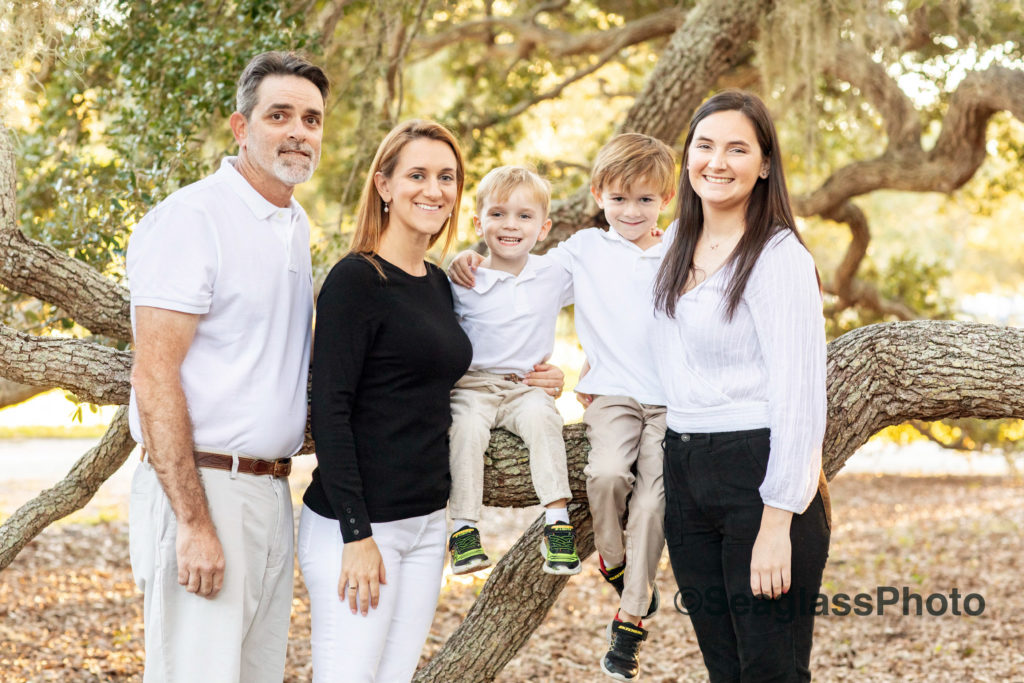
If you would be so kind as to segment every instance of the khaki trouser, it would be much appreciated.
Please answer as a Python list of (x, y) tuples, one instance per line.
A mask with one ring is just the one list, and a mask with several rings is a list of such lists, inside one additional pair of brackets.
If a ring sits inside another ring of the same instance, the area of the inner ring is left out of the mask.
[(451, 394), (452, 425), (449, 432), (452, 487), (449, 503), (450, 518), (479, 521), (482, 509), (484, 458), (492, 428), (504, 428), (520, 436), (529, 450), (531, 477), (537, 497), (542, 505), (571, 498), (562, 430), (563, 422), (552, 397), (541, 389), (505, 379), (500, 375), (479, 371), (470, 371), (457, 382)]
[(212, 599), (187, 592), (179, 583), (176, 550), (176, 517), (150, 463), (142, 461), (137, 468), (132, 481), (130, 508), (130, 558), (136, 584), (144, 593), (145, 659), (144, 683), (176, 683), (198, 681), (205, 683), (280, 683), (284, 675), (293, 585), (293, 526), (292, 503), (287, 479), (202, 468), (198, 471), (225, 559), (224, 581), (221, 591)]
[[(620, 609), (634, 615), (645, 615), (650, 604), (652, 588), (665, 541), (664, 531), (663, 440), (666, 428), (665, 407), (641, 404), (632, 398), (620, 396), (596, 396), (583, 417), (591, 448), (586, 468), (587, 490), (593, 522), (595, 546), (608, 567), (619, 566), (625, 558), (626, 566)], [(628, 504), (628, 519), (624, 522)]]

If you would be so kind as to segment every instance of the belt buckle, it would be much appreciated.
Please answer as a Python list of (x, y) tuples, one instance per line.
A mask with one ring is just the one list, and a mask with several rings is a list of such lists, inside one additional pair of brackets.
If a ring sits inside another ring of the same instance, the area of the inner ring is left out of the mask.
[(279, 477), (288, 476), (291, 468), (291, 459), (274, 460), (271, 475), (274, 477)]

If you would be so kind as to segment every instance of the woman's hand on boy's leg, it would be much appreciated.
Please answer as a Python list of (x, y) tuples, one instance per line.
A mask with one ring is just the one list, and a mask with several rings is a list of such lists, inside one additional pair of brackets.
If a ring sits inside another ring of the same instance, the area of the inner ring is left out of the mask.
[(547, 393), (557, 399), (561, 396), (563, 389), (565, 376), (562, 370), (557, 366), (545, 363), (533, 365), (533, 371), (527, 374), (524, 379), (524, 383), (530, 386), (540, 387)]
[(484, 259), (482, 255), (472, 250), (464, 250), (455, 256), (449, 266), (448, 273), (450, 279), (454, 283), (464, 287), (470, 288), (475, 285), (475, 271), (479, 265)]
[(593, 401), (594, 397), (592, 394), (583, 393), (579, 391), (575, 392), (577, 401), (585, 408), (589, 407)]

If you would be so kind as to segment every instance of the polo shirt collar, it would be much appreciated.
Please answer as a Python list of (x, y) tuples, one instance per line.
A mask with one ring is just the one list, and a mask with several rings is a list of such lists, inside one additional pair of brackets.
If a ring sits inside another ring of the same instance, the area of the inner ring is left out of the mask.
[(660, 242), (644, 251), (622, 236), (609, 225), (606, 229), (602, 229), (600, 233), (604, 238), (612, 242), (622, 243), (625, 247), (634, 251), (641, 257), (647, 257), (660, 258), (665, 248), (664, 241)]
[[(264, 197), (234, 168), (239, 157), (235, 156), (224, 157), (217, 172), (242, 200), (258, 220), (266, 220), (283, 208), (275, 205)], [(294, 213), (300, 208), (297, 202), (292, 196), (289, 209)]]
[(542, 259), (535, 255), (530, 253), (526, 264), (518, 276), (508, 272), (494, 269), (484, 268), (477, 269), (473, 290), (480, 294), (484, 294), (492, 288), (499, 282), (514, 277), (519, 283), (534, 279), (540, 271), (553, 265), (548, 259)]

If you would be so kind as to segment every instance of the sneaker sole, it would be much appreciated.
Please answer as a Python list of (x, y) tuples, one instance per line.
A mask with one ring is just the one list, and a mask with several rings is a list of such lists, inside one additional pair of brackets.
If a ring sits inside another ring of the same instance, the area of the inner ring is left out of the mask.
[(463, 565), (457, 568), (453, 566), (451, 569), (453, 575), (462, 575), (476, 572), (492, 566), (494, 563), (489, 560), (482, 560)]
[(540, 542), (540, 550), (544, 561), (542, 568), (544, 572), (553, 575), (576, 575), (582, 572), (582, 563), (580, 560), (574, 568), (562, 567), (549, 567), (547, 563), (547, 549), (546, 542), (542, 539)]
[(606, 675), (613, 679), (623, 681), (635, 681), (639, 679), (639, 674), (631, 678), (626, 677), (625, 675), (609, 671), (605, 666), (603, 658), (600, 664), (601, 671)]

